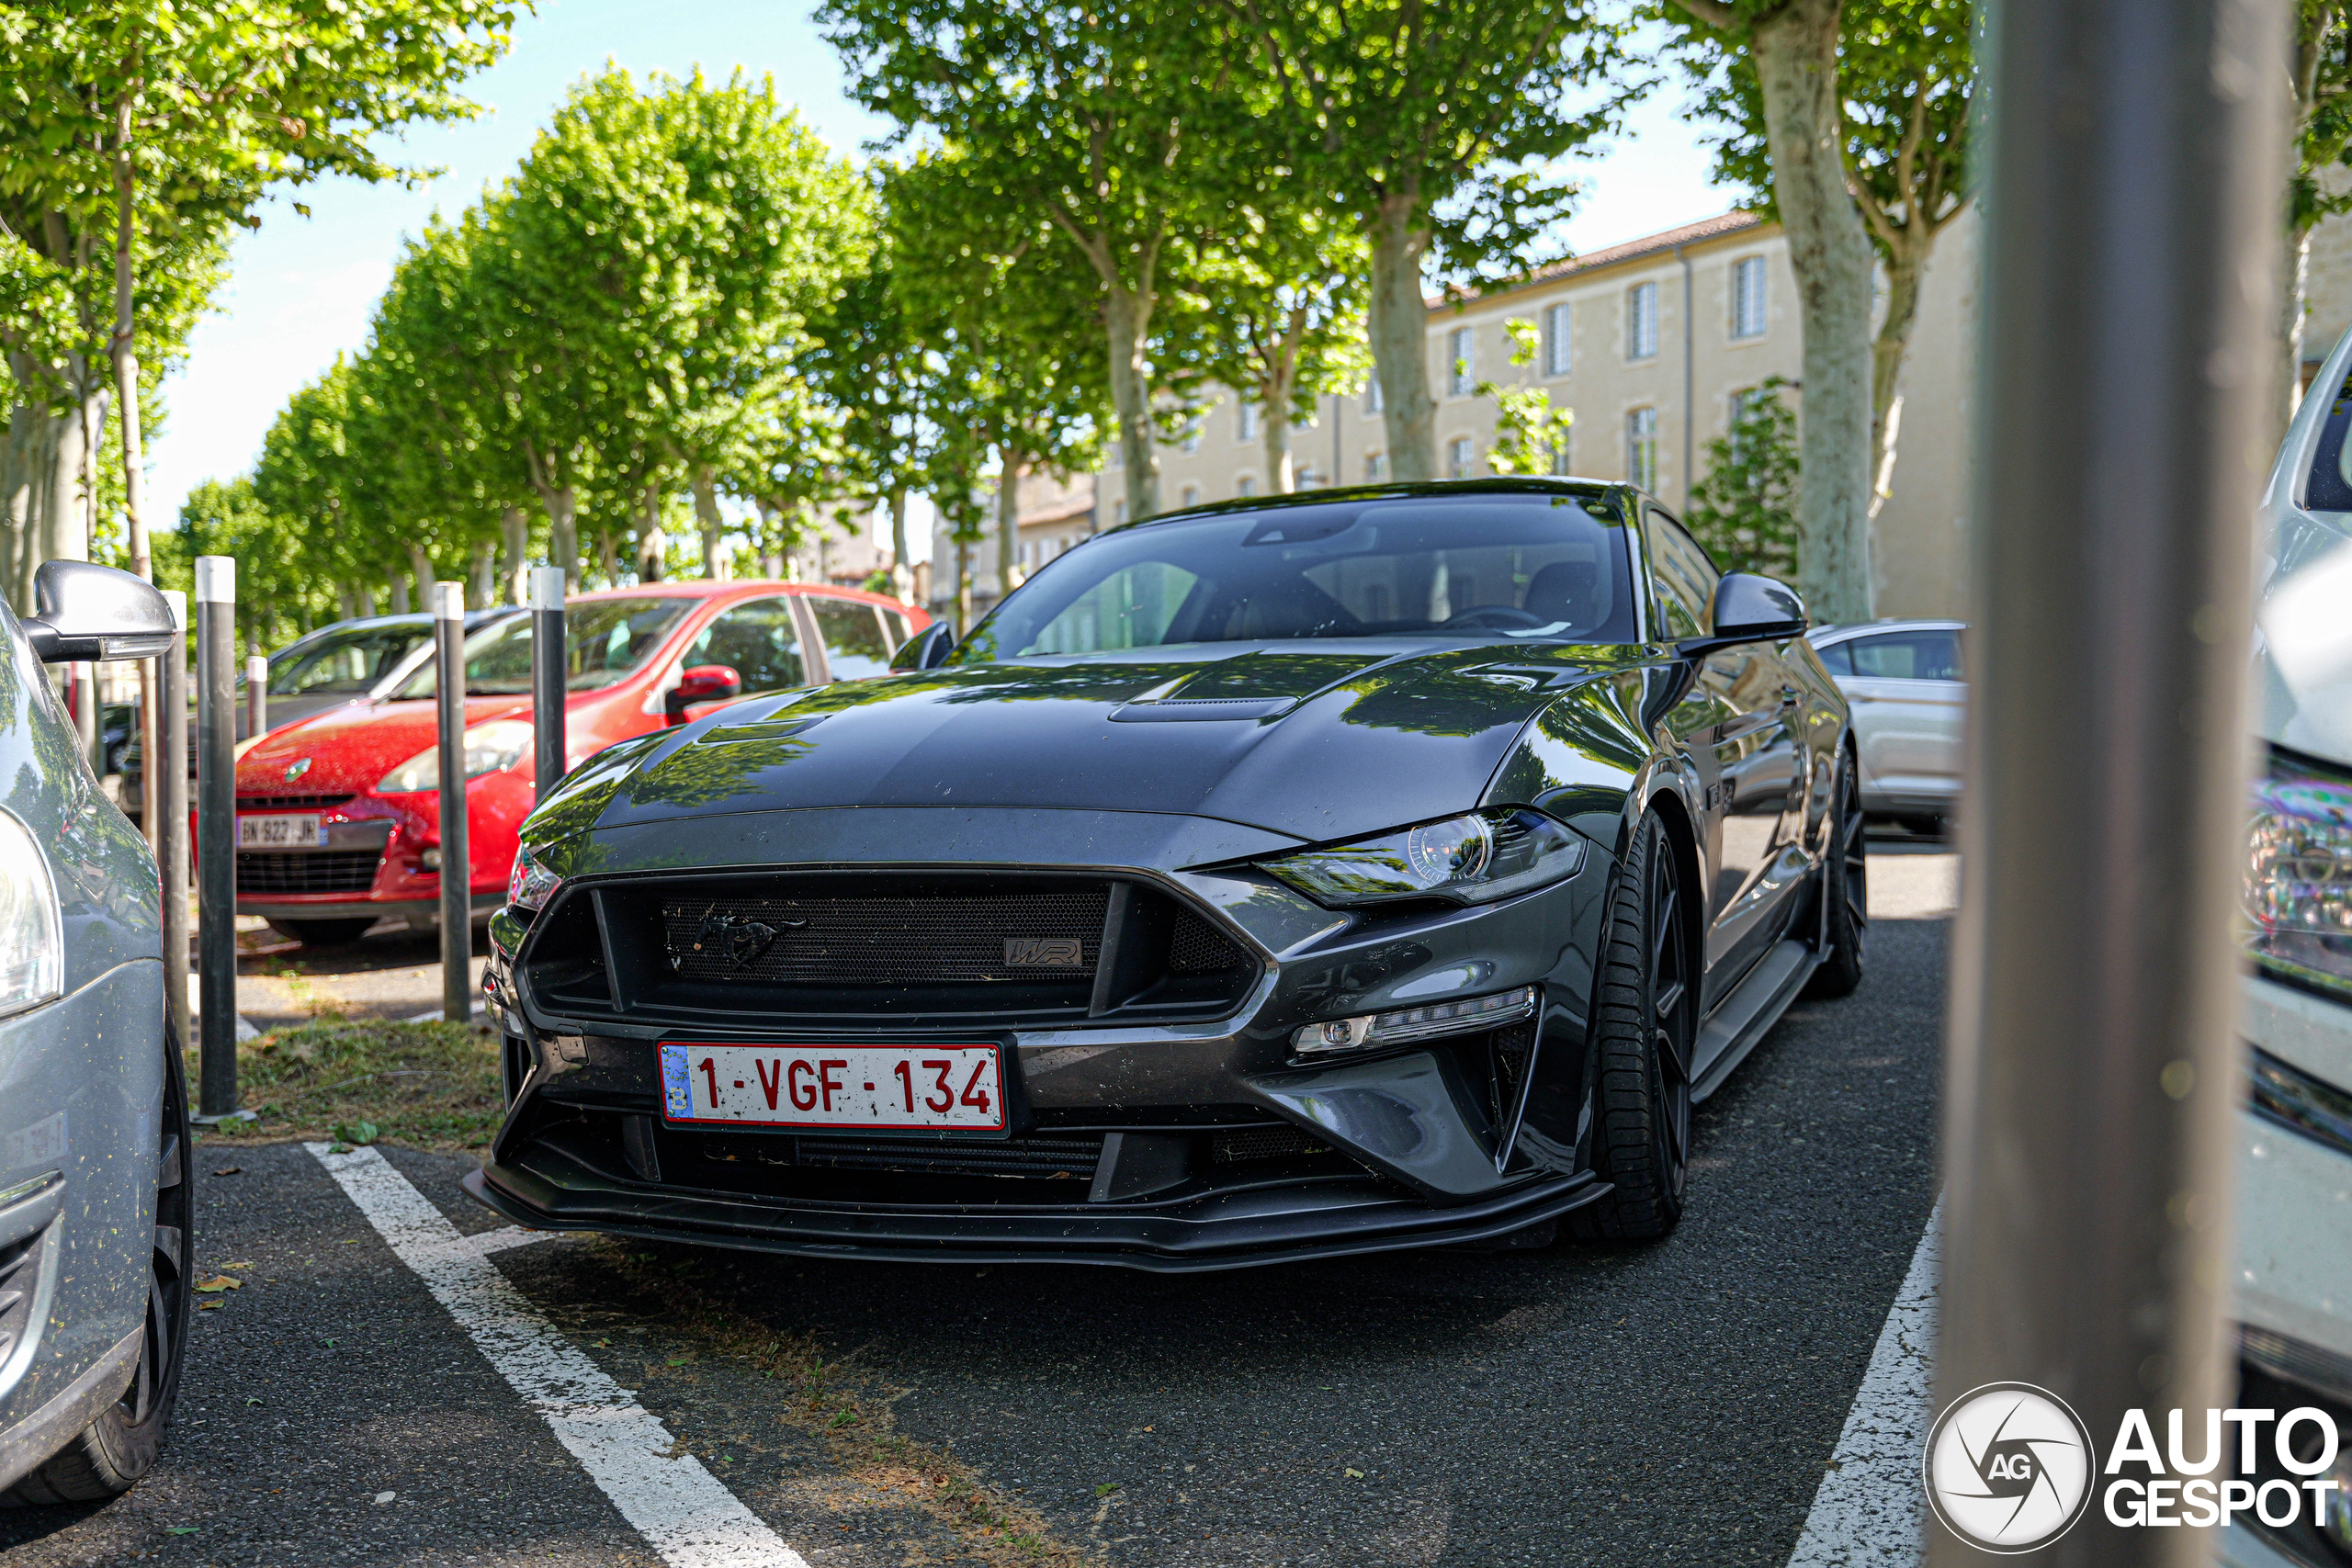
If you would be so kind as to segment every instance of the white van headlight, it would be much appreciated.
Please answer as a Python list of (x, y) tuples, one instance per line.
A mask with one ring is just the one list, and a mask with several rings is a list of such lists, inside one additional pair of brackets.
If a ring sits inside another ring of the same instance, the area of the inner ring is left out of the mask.
[(2352, 773), (2274, 749), (2268, 771), (2254, 786), (2244, 900), (2251, 925), (2250, 953), (2263, 968), (2352, 998)]

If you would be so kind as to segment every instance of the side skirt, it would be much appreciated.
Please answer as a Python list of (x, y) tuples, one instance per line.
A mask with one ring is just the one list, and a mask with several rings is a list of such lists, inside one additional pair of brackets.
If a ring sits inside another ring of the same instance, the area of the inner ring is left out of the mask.
[(1702, 1025), (1695, 1056), (1700, 1065), (1690, 1092), (1693, 1103), (1703, 1100), (1718, 1089), (1792, 1001), (1822, 959), (1814, 944), (1793, 938), (1784, 938), (1763, 956)]

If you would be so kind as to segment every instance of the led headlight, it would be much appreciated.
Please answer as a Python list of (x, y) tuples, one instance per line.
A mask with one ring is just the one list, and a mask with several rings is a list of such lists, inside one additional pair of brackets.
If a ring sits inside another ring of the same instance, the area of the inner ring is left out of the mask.
[(2264, 968), (2352, 997), (2352, 774), (2275, 750), (2267, 774), (2255, 785), (2244, 899), (2251, 925), (2249, 952)]
[(1431, 897), (1463, 904), (1484, 903), (1545, 886), (1574, 874), (1583, 863), (1584, 841), (1550, 818), (1529, 808), (1501, 807), (1398, 830), (1351, 843), (1303, 852), (1263, 863), (1265, 869), (1325, 905), (1341, 908)]
[(1374, 1048), (1457, 1033), (1483, 1031), (1515, 1023), (1532, 1015), (1536, 1003), (1536, 988), (1531, 986), (1480, 998), (1324, 1021), (1301, 1028), (1294, 1034), (1294, 1051), (1302, 1056)]
[(62, 994), (63, 944), (60, 905), (44, 854), (25, 825), (9, 813), (0, 809), (0, 1016), (16, 1013)]
[[(468, 728), (463, 737), (466, 771), (469, 778), (513, 767), (530, 749), (534, 728), (527, 721), (493, 720)], [(401, 793), (435, 789), (439, 786), (438, 745), (417, 753), (379, 781), (375, 788), (379, 794)]]
[(507, 901), (510, 906), (535, 912), (542, 908), (560, 884), (560, 878), (537, 863), (526, 852), (518, 851), (514, 861), (507, 889)]

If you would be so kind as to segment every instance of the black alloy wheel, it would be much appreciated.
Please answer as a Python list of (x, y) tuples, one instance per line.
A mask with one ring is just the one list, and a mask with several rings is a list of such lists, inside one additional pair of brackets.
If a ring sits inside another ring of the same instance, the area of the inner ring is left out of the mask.
[(1572, 1233), (1584, 1239), (1642, 1240), (1665, 1235), (1679, 1221), (1684, 1209), (1691, 1124), (1691, 1065), (1697, 1032), (1698, 993), (1681, 867), (1663, 822), (1652, 813), (1643, 818), (1622, 866), (1608, 918), (1593, 1040), (1597, 1059), (1596, 1164), (1614, 1188), (1610, 1195), (1568, 1215)]
[(192, 1253), (193, 1143), (184, 1071), (176, 1052), (166, 1043), (146, 1310), (141, 1350), (130, 1382), (119, 1399), (47, 1462), (21, 1479), (0, 1504), (41, 1505), (104, 1500), (129, 1490), (149, 1472), (156, 1462), (176, 1398), (189, 1327), (191, 1300), (188, 1267)]
[(1849, 995), (1860, 985), (1865, 969), (1868, 932), (1866, 829), (1854, 753), (1849, 749), (1840, 752), (1835, 812), (1831, 822), (1829, 852), (1824, 864), (1820, 894), (1826, 902), (1820, 927), (1824, 956), (1803, 994), (1809, 998), (1832, 998)]

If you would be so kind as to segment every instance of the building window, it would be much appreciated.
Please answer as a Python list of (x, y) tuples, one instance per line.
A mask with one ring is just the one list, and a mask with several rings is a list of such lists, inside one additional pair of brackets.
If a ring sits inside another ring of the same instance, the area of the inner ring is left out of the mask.
[(1375, 450), (1366, 454), (1363, 460), (1363, 475), (1366, 482), (1379, 482), (1387, 479), (1387, 464), (1385, 452)]
[(1200, 492), (1197, 485), (1186, 485), (1182, 489), (1180, 505), (1184, 508), (1190, 508), (1198, 504)]
[(1184, 427), (1181, 439), (1181, 449), (1187, 454), (1198, 453), (1202, 443), (1204, 424), (1203, 417), (1196, 413), (1188, 422)]
[(1554, 448), (1550, 471), (1554, 476), (1566, 476), (1572, 473), (1571, 458), (1568, 432), (1562, 432)]
[(1639, 489), (1655, 491), (1657, 486), (1657, 412), (1654, 406), (1630, 410), (1626, 419), (1628, 481)]
[(1448, 335), (1448, 389), (1450, 396), (1465, 397), (1472, 395), (1475, 379), (1475, 329), (1465, 326), (1452, 330)]
[(1258, 413), (1254, 404), (1245, 400), (1238, 402), (1237, 420), (1237, 439), (1241, 442), (1249, 442), (1256, 440), (1259, 434)]
[(1637, 361), (1655, 357), (1658, 351), (1657, 285), (1652, 282), (1635, 286), (1627, 292), (1628, 325), (1627, 359)]
[(1256, 480), (1253, 475), (1243, 474), (1236, 479), (1236, 492), (1238, 497), (1245, 499), (1253, 497), (1256, 493)]
[(1548, 306), (1544, 313), (1544, 364), (1545, 376), (1555, 378), (1569, 374), (1571, 346), (1570, 333), (1571, 320), (1569, 304), (1563, 302)]
[(1763, 335), (1766, 330), (1766, 259), (1760, 255), (1742, 258), (1734, 263), (1732, 269), (1732, 313), (1731, 334), (1734, 339), (1751, 339)]
[(1126, 502), (1123, 500), (1114, 502), (1113, 511), (1114, 526), (1124, 525), (1126, 520)]
[(1320, 488), (1326, 483), (1323, 476), (1311, 466), (1304, 466), (1297, 470), (1295, 480), (1296, 487), (1300, 491)]
[(1469, 478), (1475, 459), (1475, 444), (1472, 437), (1461, 436), (1453, 439), (1448, 445), (1448, 470), (1450, 478), (1458, 479)]
[(1364, 413), (1368, 416), (1380, 414), (1385, 409), (1384, 398), (1377, 374), (1368, 379), (1363, 401)]

